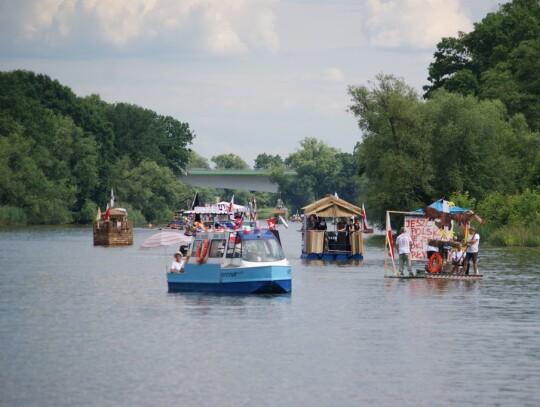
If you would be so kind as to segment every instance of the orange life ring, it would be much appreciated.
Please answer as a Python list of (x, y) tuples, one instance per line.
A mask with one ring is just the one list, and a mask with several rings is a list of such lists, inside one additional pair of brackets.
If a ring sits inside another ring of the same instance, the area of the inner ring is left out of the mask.
[(197, 259), (196, 260), (198, 264), (201, 264), (205, 262), (207, 254), (208, 254), (209, 242), (206, 238), (199, 246), (197, 249), (196, 254)]
[(428, 271), (431, 273), (435, 273), (439, 272), (442, 268), (443, 260), (441, 255), (437, 252), (436, 252), (429, 258), (428, 265)]

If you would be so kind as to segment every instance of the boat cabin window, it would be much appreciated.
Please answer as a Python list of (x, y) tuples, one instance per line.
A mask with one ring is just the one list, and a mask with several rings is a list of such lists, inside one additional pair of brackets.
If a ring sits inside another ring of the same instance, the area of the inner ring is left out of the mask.
[(242, 257), (242, 240), (237, 238), (234, 242), (230, 242), (227, 248), (226, 258), (237, 258)]
[(281, 260), (285, 258), (283, 251), (277, 240), (273, 239), (258, 239), (254, 240), (245, 240), (243, 243), (242, 259), (246, 261), (255, 262), (265, 262)]
[(211, 241), (210, 246), (209, 257), (212, 258), (219, 258), (223, 257), (224, 253), (226, 240), (224, 239), (215, 239)]

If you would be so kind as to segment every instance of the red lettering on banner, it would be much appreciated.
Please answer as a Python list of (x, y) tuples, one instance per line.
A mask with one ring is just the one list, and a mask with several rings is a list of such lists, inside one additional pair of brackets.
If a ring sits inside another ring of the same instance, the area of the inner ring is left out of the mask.
[(434, 222), (422, 217), (405, 217), (405, 228), (410, 235), (413, 241), (411, 249), (411, 260), (421, 260), (425, 259), (425, 255), (427, 244), (429, 240), (438, 238), (438, 229), (434, 223)]

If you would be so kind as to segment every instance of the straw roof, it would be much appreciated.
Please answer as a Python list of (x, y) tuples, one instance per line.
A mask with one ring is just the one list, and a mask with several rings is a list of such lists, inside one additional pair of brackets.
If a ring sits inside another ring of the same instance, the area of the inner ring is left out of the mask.
[(334, 195), (327, 195), (326, 197), (312, 203), (302, 208), (304, 211), (305, 215), (315, 214), (319, 217), (340, 217), (361, 216), (362, 211), (361, 208), (351, 204), (344, 200), (338, 198)]

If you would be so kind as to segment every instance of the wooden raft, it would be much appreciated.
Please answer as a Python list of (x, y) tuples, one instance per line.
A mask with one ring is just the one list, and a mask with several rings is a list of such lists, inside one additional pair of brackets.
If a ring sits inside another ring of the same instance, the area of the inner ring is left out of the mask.
[(125, 246), (133, 244), (133, 223), (127, 220), (126, 212), (114, 209), (110, 211), (111, 213), (110, 218), (106, 220), (103, 219), (95, 221), (93, 225), (93, 241), (95, 246)]
[(465, 274), (451, 273), (426, 273), (426, 279), (451, 280), (465, 280), (470, 281), (479, 280), (483, 279), (483, 275), (469, 274), (470, 275)]

